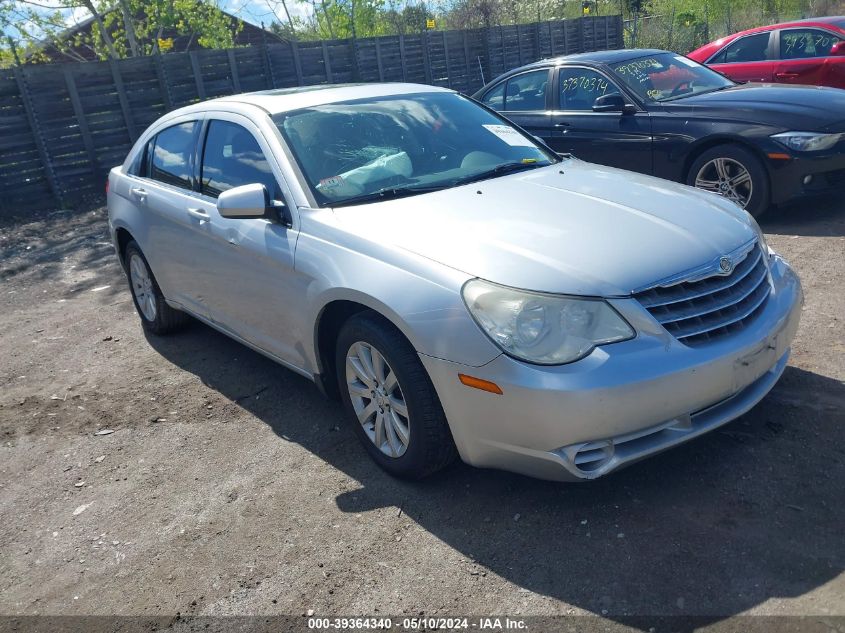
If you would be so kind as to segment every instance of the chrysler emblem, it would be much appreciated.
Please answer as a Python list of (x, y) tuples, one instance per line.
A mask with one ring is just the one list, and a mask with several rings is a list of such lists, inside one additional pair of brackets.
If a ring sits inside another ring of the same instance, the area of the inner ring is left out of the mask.
[(719, 259), (719, 265), (720, 271), (724, 274), (728, 274), (732, 272), (733, 268), (733, 264), (729, 257), (724, 256)]

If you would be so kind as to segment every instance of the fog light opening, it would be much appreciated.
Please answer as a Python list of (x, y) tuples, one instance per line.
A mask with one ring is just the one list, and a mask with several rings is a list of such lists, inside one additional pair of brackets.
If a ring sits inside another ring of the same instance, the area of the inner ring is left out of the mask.
[(615, 448), (611, 440), (600, 442), (592, 442), (584, 446), (575, 453), (573, 460), (577, 468), (583, 472), (593, 472), (598, 470), (605, 466), (613, 457), (615, 452)]

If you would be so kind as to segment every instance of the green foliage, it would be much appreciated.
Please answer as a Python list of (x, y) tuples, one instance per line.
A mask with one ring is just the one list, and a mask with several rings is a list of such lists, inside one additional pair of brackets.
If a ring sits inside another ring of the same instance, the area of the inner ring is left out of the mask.
[[(48, 42), (73, 59), (73, 49), (78, 47), (91, 48), (102, 60), (112, 56), (119, 58), (150, 54), (159, 50), (159, 39), (186, 35), (189, 41), (206, 48), (229, 48), (234, 46), (235, 38), (242, 25), (222, 12), (215, 2), (191, 0), (79, 0), (54, 0), (48, 10), (29, 2), (14, 0), (0, 0), (0, 26), (6, 31), (13, 26), (19, 33), (19, 48), (36, 45), (41, 42)], [(96, 17), (89, 32), (83, 32), (69, 38), (64, 34), (68, 26), (62, 13), (63, 9), (87, 9)], [(29, 61), (39, 61), (37, 55)]]

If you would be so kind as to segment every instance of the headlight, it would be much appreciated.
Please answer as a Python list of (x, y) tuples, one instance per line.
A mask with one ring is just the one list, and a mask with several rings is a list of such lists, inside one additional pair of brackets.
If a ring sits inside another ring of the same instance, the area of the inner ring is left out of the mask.
[(569, 363), (584, 357), (598, 345), (632, 339), (636, 334), (629, 324), (604, 300), (577, 298), (516, 290), (476, 279), (465, 283), (462, 293), (465, 302), (473, 317), (485, 333), (507, 354), (529, 362), (548, 365)]
[(771, 137), (792, 150), (805, 152), (826, 150), (831, 148), (837, 144), (842, 138), (843, 134), (839, 133), (831, 134), (826, 134), (810, 132), (785, 132)]

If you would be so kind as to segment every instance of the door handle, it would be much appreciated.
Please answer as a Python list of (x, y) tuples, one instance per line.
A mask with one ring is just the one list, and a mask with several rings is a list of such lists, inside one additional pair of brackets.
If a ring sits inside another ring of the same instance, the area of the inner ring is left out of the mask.
[(188, 215), (202, 221), (208, 221), (210, 218), (209, 214), (199, 208), (188, 208), (187, 211)]
[(145, 201), (147, 197), (147, 193), (145, 189), (139, 187), (135, 187), (130, 189), (130, 193), (135, 197), (141, 202)]
[(782, 79), (790, 79), (799, 77), (800, 75), (799, 73), (791, 72), (779, 72), (775, 74), (775, 78)]
[(567, 122), (558, 122), (560, 123), (555, 123), (554, 126), (556, 128), (569, 127), (571, 124)]

